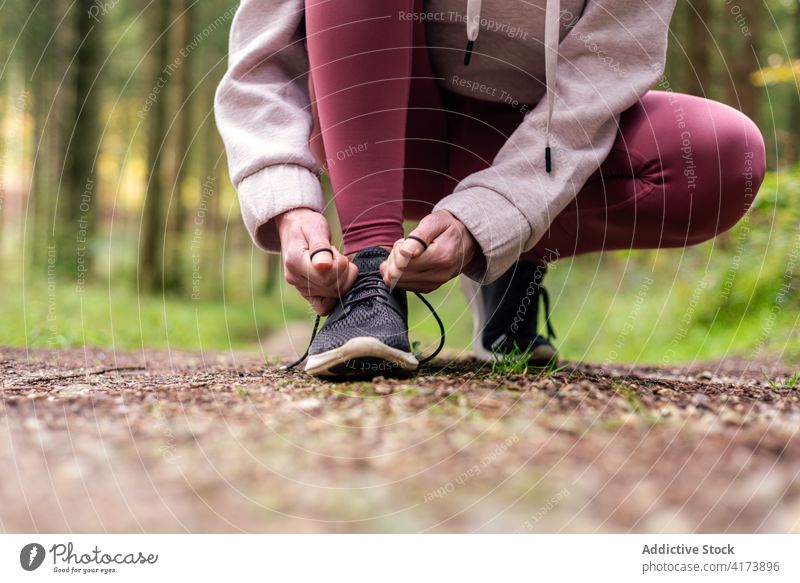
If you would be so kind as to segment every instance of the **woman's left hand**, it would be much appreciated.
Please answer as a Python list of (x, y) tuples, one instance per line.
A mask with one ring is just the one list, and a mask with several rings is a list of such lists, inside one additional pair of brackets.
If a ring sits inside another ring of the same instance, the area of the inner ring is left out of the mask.
[(394, 245), (389, 257), (381, 266), (381, 273), (386, 284), (391, 286), (395, 284), (401, 289), (426, 293), (436, 289), (463, 271), (473, 258), (478, 246), (476, 242), (463, 223), (447, 211), (435, 211), (421, 220), (418, 226), (408, 235), (418, 237), (428, 244), (427, 250), (420, 242), (410, 238), (400, 239)]

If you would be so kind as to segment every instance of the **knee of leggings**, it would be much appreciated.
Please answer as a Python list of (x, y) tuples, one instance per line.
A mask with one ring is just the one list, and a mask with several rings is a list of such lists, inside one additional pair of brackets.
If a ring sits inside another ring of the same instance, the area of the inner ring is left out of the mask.
[(705, 182), (706, 194), (696, 198), (695, 209), (692, 213), (689, 243), (693, 244), (708, 240), (729, 230), (746, 214), (753, 202), (763, 181), (766, 170), (765, 147), (763, 136), (755, 123), (740, 112), (732, 113), (726, 112), (726, 123), (723, 130), (716, 133), (710, 148), (715, 152), (712, 167), (718, 166), (719, 172), (716, 180)]

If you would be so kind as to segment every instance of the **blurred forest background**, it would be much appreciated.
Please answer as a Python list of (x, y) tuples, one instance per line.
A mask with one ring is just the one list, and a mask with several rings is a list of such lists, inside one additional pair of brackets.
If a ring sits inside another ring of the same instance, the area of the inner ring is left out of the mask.
[[(228, 32), (237, 3), (233, 0), (0, 0), (0, 344), (35, 347), (98, 346), (126, 349), (148, 346), (198, 350), (272, 349), (268, 341), (288, 325), (304, 331), (311, 314), (298, 296), (284, 285), (277, 262), (253, 248), (242, 224), (213, 115), (213, 93), (226, 68)], [(661, 87), (710, 97), (740, 109), (757, 121), (767, 139), (770, 174), (749, 217), (720, 239), (689, 250), (612, 253), (559, 262), (548, 279), (554, 318), (564, 354), (571, 359), (665, 363), (738, 354), (753, 356), (769, 352), (800, 361), (800, 340), (797, 331), (800, 180), (800, 0), (681, 0), (673, 21), (668, 67)], [(431, 296), (448, 324), (451, 349), (467, 347), (470, 325), (457, 285), (449, 285)], [(436, 332), (422, 310), (413, 310), (412, 337), (431, 340)]]

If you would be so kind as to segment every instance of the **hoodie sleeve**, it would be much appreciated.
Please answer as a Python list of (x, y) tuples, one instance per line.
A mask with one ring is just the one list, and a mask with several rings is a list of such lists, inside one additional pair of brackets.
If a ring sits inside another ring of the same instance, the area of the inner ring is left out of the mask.
[(235, 15), (231, 28), (228, 69), (216, 91), (215, 110), (217, 125), (226, 147), (231, 178), (236, 187), (245, 224), (255, 243), (265, 250), (279, 251), (279, 242), (272, 218), (294, 208), (305, 207), (322, 212), (324, 202), (317, 164), (308, 143), (312, 127), (307, 81), (308, 64), (301, 26), (304, 13), (304, 0), (243, 0)]
[(547, 104), (544, 98), (528, 114), (497, 155), (490, 167), (466, 177), (451, 194), (437, 203), (436, 210), (447, 210), (464, 223), (481, 247), (482, 252), (464, 273), (476, 281), (491, 282), (504, 273), (524, 251), (531, 249), (545, 233), (555, 218), (575, 196), (608, 155), (615, 140), (620, 113), (633, 106), (662, 75), (666, 56), (669, 22), (677, 0), (588, 0), (582, 16), (559, 45), (555, 107), (550, 133), (553, 165), (551, 174), (545, 171)]

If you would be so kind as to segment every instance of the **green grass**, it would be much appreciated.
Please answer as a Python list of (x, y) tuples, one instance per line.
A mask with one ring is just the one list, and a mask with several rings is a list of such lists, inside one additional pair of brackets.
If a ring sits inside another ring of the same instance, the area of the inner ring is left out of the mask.
[[(228, 299), (195, 301), (188, 295), (184, 297), (138, 294), (126, 284), (110, 285), (92, 284), (79, 293), (72, 282), (57, 279), (51, 286), (44, 277), (29, 277), (23, 286), (21, 278), (6, 278), (0, 298), (0, 311), (3, 315), (0, 330), (0, 345), (39, 348), (55, 348), (89, 346), (130, 350), (146, 347), (197, 350), (257, 349), (267, 337), (292, 322), (307, 322), (310, 330), (314, 316), (307, 304), (294, 290), (283, 284), (271, 294), (240, 289)], [(443, 317), (457, 323), (448, 330), (451, 345), (467, 346), (469, 320), (461, 311), (466, 309), (457, 286), (451, 283), (431, 296)], [(417, 300), (412, 299), (411, 336), (419, 343), (414, 346), (425, 353), (433, 348), (438, 337), (438, 328), (427, 310)]]
[[(563, 260), (554, 265), (546, 278), (561, 357), (571, 360), (664, 364), (711, 359), (734, 355), (749, 356), (779, 355), (791, 362), (799, 362), (800, 270), (800, 170), (769, 175), (750, 216), (725, 236), (690, 249), (608, 253)], [(129, 279), (114, 277), (112, 285), (92, 284), (79, 294), (71, 283), (59, 280), (48, 289), (44, 270), (28, 270), (24, 288), (17, 268), (6, 260), (0, 305), (0, 345), (40, 347), (92, 346), (131, 349), (146, 347), (199, 350), (258, 349), (258, 343), (290, 322), (307, 322), (310, 328), (314, 316), (297, 293), (283, 285), (269, 295), (251, 282), (251, 270), (257, 255), (237, 259), (236, 273), (227, 273), (228, 284), (218, 300), (195, 301), (188, 297), (166, 297), (137, 294)], [(447, 347), (453, 355), (466, 355), (471, 341), (471, 323), (468, 308), (455, 281), (428, 296), (447, 327)], [(439, 341), (437, 323), (420, 302), (411, 297), (410, 335), (424, 355)], [(512, 363), (509, 373), (519, 368)]]
[(287, 301), (281, 310), (275, 310), (276, 298), (258, 296), (230, 301), (194, 301), (180, 298), (139, 295), (125, 286), (103, 287), (98, 285), (87, 286), (81, 294), (67, 283), (57, 283), (50, 293), (45, 281), (31, 281), (23, 288), (19, 284), (12, 290), (7, 284), (0, 305), (3, 315), (3, 325), (0, 329), (0, 344), (41, 348), (92, 346), (122, 349), (139, 349), (144, 347), (200, 350), (254, 349), (259, 341), (289, 321), (311, 317), (309, 311), (298, 301)]
[(800, 373), (796, 372), (790, 376), (783, 379), (777, 379), (773, 380), (769, 379), (767, 381), (772, 389), (777, 391), (778, 390), (785, 388), (792, 390), (797, 390), (800, 386)]
[(493, 352), (492, 369), (492, 374), (498, 375), (519, 374), (527, 374), (529, 367), (529, 362), (532, 351), (531, 348), (522, 349), (515, 343), (509, 353), (503, 353)]
[[(760, 288), (764, 280), (753, 280), (738, 294), (764, 296), (749, 303), (733, 298), (723, 305), (713, 283), (691, 284), (700, 271), (681, 259), (679, 251), (670, 251), (658, 260), (657, 274), (648, 269), (652, 258), (615, 256), (603, 258), (589, 257), (563, 261), (547, 278), (553, 302), (552, 318), (559, 334), (556, 343), (565, 359), (610, 362), (669, 363), (738, 355), (782, 353), (789, 361), (798, 360), (800, 345), (795, 320), (799, 312), (788, 300), (773, 321), (770, 317), (774, 302)], [(79, 294), (68, 283), (57, 283), (51, 295), (44, 280), (30, 280), (24, 289), (19, 283), (5, 285), (0, 301), (3, 324), (0, 328), (0, 345), (39, 347), (90, 346), (129, 349), (145, 347), (197, 350), (258, 349), (258, 343), (290, 322), (307, 322), (310, 329), (314, 316), (295, 292), (283, 285), (271, 295), (260, 293), (218, 301), (194, 301), (187, 298), (140, 295), (125, 286), (89, 286)], [(428, 297), (445, 322), (449, 354), (466, 355), (471, 341), (471, 319), (458, 285), (452, 282)], [(410, 334), (416, 349), (427, 355), (439, 339), (436, 323), (422, 304), (411, 298)], [(510, 372), (520, 372), (515, 359), (509, 358), (496, 365)]]

